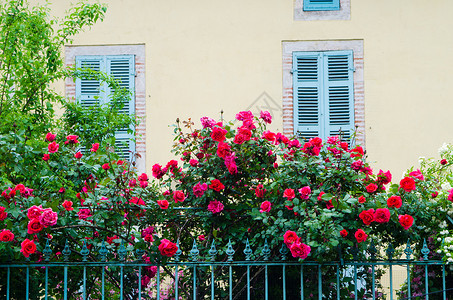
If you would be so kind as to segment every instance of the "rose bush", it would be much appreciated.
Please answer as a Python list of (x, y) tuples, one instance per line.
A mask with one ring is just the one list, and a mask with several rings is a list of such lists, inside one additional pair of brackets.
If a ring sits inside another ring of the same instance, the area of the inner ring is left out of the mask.
[[(85, 142), (77, 136), (48, 133), (33, 144), (29, 144), (17, 135), (0, 140), (3, 146), (13, 148), (22, 143), (26, 150), (26, 159), (33, 162), (33, 177), (3, 169), (0, 185), (1, 256), (5, 259), (12, 257), (40, 260), (46, 239), (50, 240), (57, 253), (61, 252), (67, 239), (72, 249), (81, 249), (80, 237), (85, 240), (89, 249), (98, 248), (106, 241), (108, 250), (115, 252), (122, 243), (128, 250), (143, 249), (150, 261), (169, 259), (179, 248), (186, 252), (191, 249), (195, 239), (203, 256), (213, 242), (222, 247), (231, 240), (234, 251), (243, 248), (247, 238), (253, 250), (257, 250), (267, 240), (273, 256), (280, 255), (282, 241), (293, 259), (337, 260), (341, 249), (357, 248), (360, 255), (367, 248), (370, 240), (384, 245), (392, 242), (395, 248), (406, 244), (408, 239), (416, 241), (447, 228), (438, 220), (445, 220), (452, 211), (453, 191), (449, 185), (452, 175), (449, 163), (453, 158), (445, 154), (440, 162), (423, 161), (420, 169), (408, 171), (400, 182), (393, 184), (391, 171), (373, 170), (367, 162), (364, 150), (359, 146), (351, 146), (339, 136), (328, 138), (325, 142), (317, 137), (304, 142), (266, 129), (271, 120), (269, 112), (262, 112), (258, 118), (250, 112), (239, 112), (235, 122), (225, 123), (206, 117), (201, 119), (202, 128), (197, 128), (191, 120), (176, 123), (174, 153), (178, 158), (163, 164), (156, 163), (152, 167), (152, 176), (137, 173), (132, 163), (120, 160), (107, 140), (91, 144), (91, 151), (80, 151), (80, 144)], [(351, 257), (352, 253), (342, 252), (343, 257)], [(252, 259), (259, 259), (259, 252), (255, 252)], [(236, 251), (236, 257), (241, 256), (241, 251)]]

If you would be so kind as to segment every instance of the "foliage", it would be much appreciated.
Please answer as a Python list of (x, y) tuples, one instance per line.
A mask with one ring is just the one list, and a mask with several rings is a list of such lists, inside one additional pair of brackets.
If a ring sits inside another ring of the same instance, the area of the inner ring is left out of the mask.
[(50, 84), (65, 77), (66, 73), (63, 68), (63, 60), (61, 54), (61, 47), (66, 43), (71, 42), (71, 38), (85, 28), (89, 27), (99, 20), (103, 19), (106, 8), (100, 4), (92, 4), (81, 2), (70, 9), (67, 16), (60, 22), (49, 17), (49, 9), (44, 6), (30, 7), (26, 0), (10, 0), (0, 3), (0, 80), (1, 84), (0, 95), (0, 133), (8, 132), (13, 125), (26, 130), (26, 135), (30, 137), (48, 131), (54, 123), (54, 105), (62, 101), (62, 97), (50, 88)]

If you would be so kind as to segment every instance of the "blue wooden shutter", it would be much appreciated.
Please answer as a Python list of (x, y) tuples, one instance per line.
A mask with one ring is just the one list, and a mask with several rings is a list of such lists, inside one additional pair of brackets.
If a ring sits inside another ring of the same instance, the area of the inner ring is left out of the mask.
[(331, 136), (338, 135), (341, 130), (344, 140), (349, 140), (355, 128), (354, 123), (354, 108), (353, 67), (353, 51), (332, 51), (324, 53), (324, 89), (326, 98), (325, 105), (325, 111), (329, 113), (325, 119), (326, 123), (325, 130), (325, 136)]
[[(92, 106), (96, 104), (102, 104), (104, 100), (105, 96), (101, 82), (98, 80), (90, 78), (76, 78), (76, 100), (80, 102), (83, 107), (87, 107)], [(100, 56), (76, 56), (76, 68), (81, 69), (90, 69), (94, 71), (105, 71), (105, 61), (104, 57)]]
[(321, 54), (314, 52), (293, 52), (293, 97), (294, 103), (293, 107), (294, 115), (294, 131), (295, 135), (301, 138), (308, 139), (321, 135), (322, 129), (322, 122), (321, 124), (322, 113), (320, 104), (323, 97), (322, 82)]
[[(126, 89), (131, 93), (129, 101), (124, 101), (124, 106), (121, 112), (125, 114), (135, 114), (135, 60), (133, 55), (115, 55), (115, 56), (106, 56), (107, 73), (118, 81), (121, 87)], [(134, 140), (135, 134), (134, 135), (135, 128), (129, 128), (134, 133), (128, 133), (128, 128), (124, 128), (115, 132), (115, 149), (122, 159), (133, 160), (134, 156), (131, 154), (135, 153), (135, 144)], [(109, 95), (114, 92), (113, 89), (108, 88)], [(109, 96), (107, 100), (111, 100)]]
[(339, 10), (340, 8), (340, 0), (303, 0), (303, 10), (306, 11), (320, 11), (335, 10)]

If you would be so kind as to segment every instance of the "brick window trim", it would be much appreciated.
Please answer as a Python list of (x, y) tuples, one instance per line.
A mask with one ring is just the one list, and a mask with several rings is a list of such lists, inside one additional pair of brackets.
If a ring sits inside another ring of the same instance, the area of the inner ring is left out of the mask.
[[(135, 110), (136, 118), (139, 122), (139, 124), (136, 128), (136, 153), (138, 154), (136, 160), (136, 165), (138, 172), (146, 172), (146, 141), (146, 100), (145, 77), (145, 44), (139, 44), (137, 45), (107, 45), (85, 46), (79, 46), (73, 45), (65, 47), (65, 65), (68, 67), (74, 67), (76, 56), (91, 55), (135, 55)], [(65, 81), (65, 94), (66, 98), (75, 100), (76, 94), (76, 88), (75, 81), (71, 78), (67, 78)]]
[(340, 10), (318, 11), (303, 11), (303, 0), (294, 0), (294, 21), (303, 21), (326, 20), (350, 20), (350, 0), (340, 0)]
[(283, 69), (283, 93), (282, 98), (283, 120), (283, 133), (290, 136), (294, 134), (293, 101), (293, 75), (292, 77), (293, 52), (298, 51), (308, 51), (317, 52), (326, 51), (349, 50), (353, 50), (353, 61), (355, 70), (354, 75), (354, 115), (355, 125), (357, 129), (356, 144), (365, 147), (365, 117), (364, 94), (364, 61), (363, 40), (330, 40), (326, 41), (283, 41), (282, 45), (283, 61), (282, 59)]

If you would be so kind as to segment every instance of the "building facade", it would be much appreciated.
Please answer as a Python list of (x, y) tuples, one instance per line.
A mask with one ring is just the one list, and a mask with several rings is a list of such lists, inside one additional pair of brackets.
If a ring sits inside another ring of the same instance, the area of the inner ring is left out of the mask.
[[(141, 155), (137, 164), (141, 170), (149, 170), (154, 163), (164, 163), (171, 158), (172, 130), (169, 126), (179, 119), (192, 118), (196, 123), (202, 115), (216, 118), (233, 119), (236, 112), (243, 110), (270, 110), (274, 120), (271, 129), (308, 138), (317, 135), (324, 137), (341, 132), (345, 136), (355, 135), (355, 143), (363, 145), (374, 168), (390, 169), (397, 180), (405, 168), (416, 165), (419, 156), (437, 156), (437, 147), (451, 139), (450, 115), (453, 109), (450, 98), (453, 91), (453, 57), (449, 54), (453, 46), (453, 35), (449, 33), (453, 20), (449, 15), (453, 8), (453, 0), (424, 1), (418, 0), (383, 1), (361, 0), (258, 0), (239, 1), (199, 0), (195, 1), (161, 0), (109, 0), (105, 20), (75, 38), (74, 43), (65, 47), (67, 66), (88, 60), (105, 61), (104, 70), (114, 73), (110, 63), (114, 59), (131, 59), (126, 71), (130, 76), (135, 101), (129, 111), (136, 113), (142, 122), (136, 129), (137, 141), (133, 148)], [(56, 86), (70, 98), (81, 99), (81, 86), (69, 80)], [(70, 6), (66, 1), (56, 1), (49, 6), (58, 17)]]

